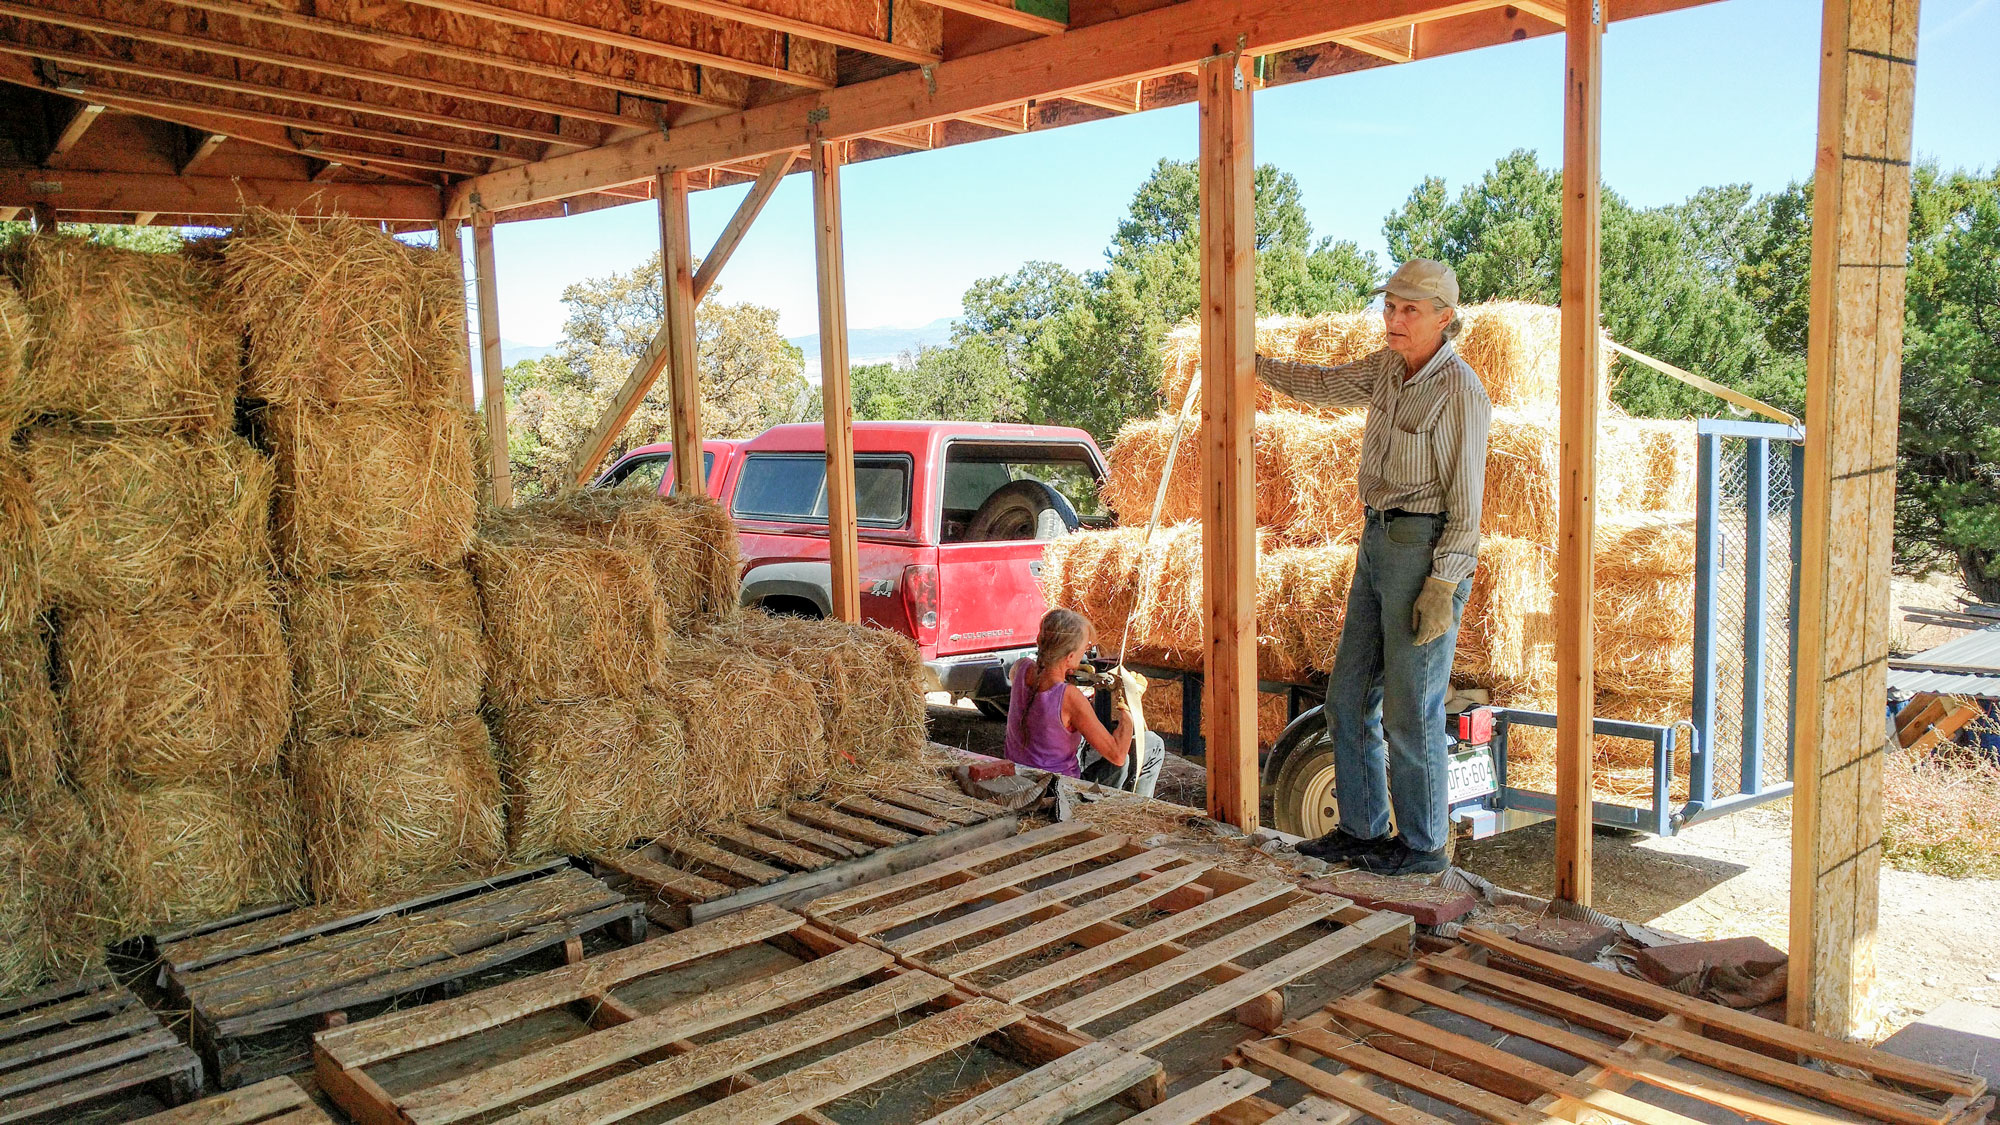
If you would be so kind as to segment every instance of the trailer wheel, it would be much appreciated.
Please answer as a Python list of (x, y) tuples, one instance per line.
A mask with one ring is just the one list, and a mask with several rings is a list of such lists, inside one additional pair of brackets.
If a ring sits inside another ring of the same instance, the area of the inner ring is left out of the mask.
[(1310, 838), (1332, 831), (1339, 819), (1334, 787), (1335, 770), (1332, 743), (1327, 736), (1323, 714), (1317, 707), (1300, 716), (1286, 730), (1272, 753), (1284, 755), (1272, 788), (1273, 816), (1277, 830)]

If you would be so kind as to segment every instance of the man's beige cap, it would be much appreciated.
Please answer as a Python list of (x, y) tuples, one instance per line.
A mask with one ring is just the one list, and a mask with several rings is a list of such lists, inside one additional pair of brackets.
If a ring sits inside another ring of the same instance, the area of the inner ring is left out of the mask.
[(1439, 261), (1424, 259), (1413, 259), (1406, 262), (1380, 287), (1371, 292), (1375, 294), (1387, 293), (1405, 300), (1435, 299), (1447, 307), (1456, 308), (1459, 301), (1459, 283), (1452, 268)]

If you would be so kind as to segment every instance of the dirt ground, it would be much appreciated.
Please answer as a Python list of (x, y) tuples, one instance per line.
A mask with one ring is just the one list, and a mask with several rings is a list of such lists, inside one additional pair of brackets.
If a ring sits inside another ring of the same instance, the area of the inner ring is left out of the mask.
[[(1598, 910), (1697, 940), (1755, 934), (1784, 949), (1787, 939), (1790, 839), (1789, 801), (1699, 824), (1669, 838), (1599, 834), (1595, 839), (1594, 874)], [(1875, 1012), (1867, 1038), (1880, 1039), (1950, 999), (2000, 1005), (2000, 943), (1993, 940), (1995, 919), (2000, 916), (2000, 880), (1951, 879), (1884, 868), (1881, 876)], [(1459, 865), (1507, 888), (1546, 897), (1552, 890), (1553, 824), (1545, 823), (1460, 847)], [(998, 756), (1004, 739), (1004, 724), (984, 719), (971, 709), (936, 703), (929, 709), (933, 740)], [(1170, 754), (1156, 796), (1200, 809), (1205, 803), (1204, 775), (1198, 766)]]

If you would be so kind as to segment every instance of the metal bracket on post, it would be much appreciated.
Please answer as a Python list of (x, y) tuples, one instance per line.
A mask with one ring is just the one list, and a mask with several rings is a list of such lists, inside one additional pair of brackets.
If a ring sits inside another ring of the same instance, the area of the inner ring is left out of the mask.
[(929, 95), (934, 97), (937, 92), (935, 77), (935, 64), (924, 64), (920, 70)]

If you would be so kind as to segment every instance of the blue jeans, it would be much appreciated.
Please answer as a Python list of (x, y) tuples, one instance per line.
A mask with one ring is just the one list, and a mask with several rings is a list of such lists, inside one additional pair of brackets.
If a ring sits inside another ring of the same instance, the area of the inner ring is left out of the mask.
[(1130, 777), (1132, 762), (1129, 754), (1124, 766), (1114, 766), (1086, 744), (1080, 752), (1080, 776), (1084, 780), (1134, 792), (1137, 796), (1149, 798), (1154, 795), (1156, 783), (1163, 764), (1165, 750), (1162, 736), (1148, 730), (1145, 735), (1145, 760), (1135, 781)]
[(1413, 606), (1433, 567), (1433, 550), (1443, 525), (1442, 516), (1414, 515), (1391, 517), (1371, 509), (1367, 512), (1325, 708), (1335, 759), (1340, 828), (1361, 839), (1375, 839), (1389, 833), (1391, 806), (1403, 841), (1414, 851), (1436, 851), (1447, 843), (1447, 776), (1449, 744), (1443, 711), (1462, 610), (1471, 588), (1470, 578), (1459, 583), (1452, 605), (1452, 620), (1444, 636), (1422, 647), (1414, 645)]

